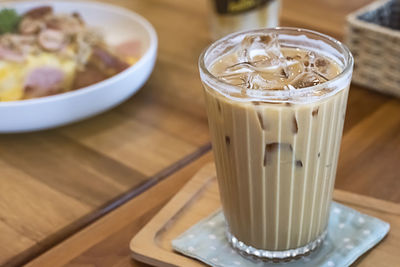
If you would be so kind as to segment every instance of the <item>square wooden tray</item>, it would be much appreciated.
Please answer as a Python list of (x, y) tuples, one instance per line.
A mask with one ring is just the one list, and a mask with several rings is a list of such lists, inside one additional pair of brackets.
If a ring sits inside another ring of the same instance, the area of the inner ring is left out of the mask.
[[(171, 245), (171, 241), (202, 219), (221, 208), (216, 177), (214, 164), (209, 163), (205, 166), (176, 194), (145, 227), (131, 240), (130, 247), (134, 259), (156, 266), (204, 266), (206, 265), (196, 260), (182, 255), (174, 251)], [(391, 224), (391, 229), (387, 237), (374, 248), (364, 255), (353, 265), (373, 267), (380, 266), (399, 266), (400, 262), (400, 204), (385, 201), (338, 190), (334, 191), (334, 199), (361, 212), (377, 217)]]

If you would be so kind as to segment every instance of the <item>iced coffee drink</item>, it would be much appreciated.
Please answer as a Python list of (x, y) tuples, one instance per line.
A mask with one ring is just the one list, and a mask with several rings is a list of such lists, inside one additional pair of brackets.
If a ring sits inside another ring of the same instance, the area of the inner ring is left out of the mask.
[(223, 210), (227, 224), (227, 234), (230, 244), (242, 253), (260, 258), (283, 259), (295, 257), (306, 254), (320, 245), (325, 237), (334, 183), (353, 62), (352, 56), (346, 47), (332, 38), (311, 31), (287, 28), (250, 31), (230, 35), (211, 45), (200, 57), (200, 71), (205, 93), (207, 110)]

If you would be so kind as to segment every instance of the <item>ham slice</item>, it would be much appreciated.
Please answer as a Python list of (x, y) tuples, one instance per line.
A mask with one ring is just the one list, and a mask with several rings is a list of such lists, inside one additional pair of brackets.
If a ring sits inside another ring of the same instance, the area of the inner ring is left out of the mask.
[(92, 55), (90, 59), (90, 63), (95, 65), (98, 69), (110, 76), (120, 72), (124, 70), (129, 67), (129, 64), (123, 61), (116, 56), (111, 53), (107, 50), (99, 46), (94, 46), (96, 47), (93, 47)]
[(128, 64), (104, 48), (100, 46), (95, 46), (92, 51), (91, 55), (88, 62), (82, 70), (77, 71), (75, 75), (75, 79), (73, 88), (76, 89), (88, 86), (104, 80), (124, 70), (130, 66)]
[(73, 89), (77, 89), (85, 87), (107, 79), (107, 76), (98, 69), (94, 66), (94, 65), (90, 64), (83, 70), (77, 71), (75, 74), (75, 78), (73, 86)]
[(129, 40), (131, 41), (127, 41), (120, 44), (115, 47), (115, 51), (120, 55), (124, 57), (134, 57), (138, 58), (140, 57), (140, 53), (141, 45), (140, 41), (136, 40)]
[(31, 98), (51, 95), (59, 93), (63, 91), (62, 85), (64, 78), (64, 73), (60, 69), (52, 67), (40, 67), (31, 71), (28, 75), (25, 81), (25, 98)]
[(18, 52), (14, 50), (9, 49), (2, 46), (0, 46), (0, 59), (7, 61), (16, 62), (23, 62), (25, 58), (23, 54)]

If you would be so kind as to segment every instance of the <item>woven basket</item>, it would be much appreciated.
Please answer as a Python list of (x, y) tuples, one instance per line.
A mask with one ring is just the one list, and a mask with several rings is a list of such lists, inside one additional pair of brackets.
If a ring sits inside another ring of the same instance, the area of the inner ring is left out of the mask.
[(400, 96), (400, 0), (386, 0), (382, 1), (377, 1), (347, 16), (347, 31), (346, 42), (353, 54), (355, 61), (353, 80), (356, 83), (375, 90), (393, 95)]

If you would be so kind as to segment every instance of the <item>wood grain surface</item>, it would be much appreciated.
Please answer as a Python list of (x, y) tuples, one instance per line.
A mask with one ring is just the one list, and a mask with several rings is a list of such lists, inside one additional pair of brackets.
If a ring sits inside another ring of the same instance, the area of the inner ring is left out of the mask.
[[(109, 1), (107, 2), (125, 6), (147, 17), (155, 27), (159, 38), (159, 54), (154, 71), (149, 80), (139, 93), (121, 105), (106, 113), (73, 125), (43, 132), (0, 136), (0, 265), (17, 265), (42, 252), (116, 206), (117, 200), (128, 192), (138, 192), (179, 167), (186, 160), (193, 158), (210, 149), (207, 122), (203, 106), (203, 98), (196, 63), (199, 54), (208, 41), (206, 37), (206, 21), (199, 18), (190, 23), (179, 23), (194, 16), (190, 12), (186, 12), (183, 6), (177, 9), (171, 3), (160, 1), (128, 1)], [(190, 35), (193, 28), (204, 29), (203, 39), (185, 38)], [(176, 46), (176, 42), (189, 49), (186, 53)], [(166, 18), (171, 24), (164, 23)]]
[[(159, 55), (154, 71), (149, 80), (139, 93), (115, 109), (91, 119), (55, 130), (28, 134), (0, 136), (0, 264), (14, 266), (37, 257), (31, 264), (37, 266), (55, 266), (67, 263), (72, 266), (135, 266), (140, 264), (130, 261), (128, 245), (129, 240), (191, 176), (186, 176), (200, 166), (204, 157), (176, 173), (179, 168), (209, 149), (209, 137), (197, 64), (199, 53), (210, 43), (207, 0), (103, 0), (135, 11), (147, 18), (156, 29), (159, 39)], [(393, 98), (352, 85), (350, 92), (336, 186), (342, 189), (396, 202), (400, 202), (400, 174), (396, 169), (400, 153), (400, 121), (396, 117), (400, 109), (400, 102)], [(281, 17), (281, 25), (310, 28), (343, 39), (346, 14), (372, 0), (306, 0), (302, 1), (284, 0)], [(139, 193), (140, 195), (101, 219), (98, 218)], [(140, 193), (171, 173), (175, 173), (146, 192)], [(97, 218), (95, 223), (83, 228)]]
[[(205, 266), (205, 264), (195, 259), (175, 252), (172, 246), (172, 241), (180, 236), (191, 227), (200, 221), (205, 219), (221, 209), (218, 186), (215, 167), (215, 163), (208, 163), (201, 168), (163, 208), (142, 228), (138, 234), (131, 239), (130, 244), (130, 249), (132, 253), (132, 257), (137, 260), (149, 264), (162, 267), (179, 266)], [(377, 199), (348, 192), (335, 189), (333, 199), (336, 201), (365, 214), (381, 219), (390, 224), (390, 233), (376, 247), (365, 254), (358, 261), (359, 266), (396, 266), (400, 261), (400, 256), (397, 252), (400, 245), (400, 204)], [(336, 233), (334, 229), (329, 229), (330, 234)]]
[(201, 157), (197, 160), (181, 169), (148, 190), (92, 224), (27, 264), (27, 266), (83, 266), (147, 266), (131, 260), (129, 249), (129, 243), (132, 238), (162, 207), (170, 198), (174, 196), (185, 183), (200, 169), (207, 163), (213, 160), (211, 151)]

